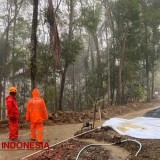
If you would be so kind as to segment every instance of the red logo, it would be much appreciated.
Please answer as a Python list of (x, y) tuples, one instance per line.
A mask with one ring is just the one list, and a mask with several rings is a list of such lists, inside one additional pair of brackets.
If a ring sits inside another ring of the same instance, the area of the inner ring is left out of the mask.
[(2, 142), (1, 148), (4, 149), (42, 149), (49, 148), (49, 146), (48, 142), (41, 142), (43, 143), (35, 142)]

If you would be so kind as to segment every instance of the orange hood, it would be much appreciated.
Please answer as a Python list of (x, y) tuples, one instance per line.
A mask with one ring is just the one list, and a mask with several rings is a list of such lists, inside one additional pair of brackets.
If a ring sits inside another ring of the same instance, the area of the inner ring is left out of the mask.
[(33, 97), (40, 97), (40, 93), (38, 89), (36, 87), (32, 92)]

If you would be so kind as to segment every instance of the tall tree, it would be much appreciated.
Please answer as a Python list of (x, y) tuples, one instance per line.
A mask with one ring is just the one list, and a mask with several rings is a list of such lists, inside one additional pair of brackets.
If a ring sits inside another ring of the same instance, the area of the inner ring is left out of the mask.
[(98, 27), (100, 20), (101, 6), (97, 3), (98, 4), (93, 4), (93, 6), (83, 7), (82, 9), (81, 18), (82, 24), (87, 30), (91, 35), (93, 39), (95, 45), (97, 57), (97, 66), (100, 66), (101, 61), (100, 56), (99, 45), (98, 41), (98, 37), (97, 33), (98, 31)]
[[(54, 11), (54, 7), (52, 1), (53, 0), (48, 0), (48, 7), (47, 14), (47, 18), (50, 28), (50, 41), (51, 51), (54, 56), (55, 62), (55, 64), (57, 69), (60, 68), (60, 59), (61, 55), (60, 50), (60, 44), (59, 35), (57, 27), (56, 16), (56, 11)], [(54, 55), (53, 53), (54, 51)]]
[(109, 23), (112, 22), (112, 18), (110, 12), (110, 5), (109, 0), (106, 0), (104, 6), (105, 4), (105, 14), (106, 18), (105, 21), (106, 35), (106, 43), (107, 47), (106, 52), (107, 50), (107, 55), (108, 67), (107, 65), (108, 69), (108, 80), (107, 78), (108, 82), (108, 105), (110, 108), (110, 97), (111, 93), (110, 95), (111, 88), (110, 85), (111, 87), (110, 82), (110, 60), (109, 45), (109, 38), (108, 40), (109, 34), (109, 27), (112, 28), (112, 25)]
[[(1, 61), (3, 61), (3, 106), (5, 106), (6, 90), (6, 84), (8, 75), (7, 74), (7, 61), (9, 54), (9, 48), (10, 46), (9, 41), (9, 37), (10, 25), (9, 25), (11, 17), (11, 5), (9, 1), (7, 0), (7, 12), (8, 10), (7, 19), (7, 26), (8, 26), (6, 30), (5, 45), (4, 51), (5, 49), (5, 54), (3, 58), (5, 58)], [(2, 117), (4, 120), (5, 116), (5, 108), (3, 108)]]
[[(64, 70), (65, 71), (61, 72), (62, 76), (61, 83), (59, 99), (59, 109), (62, 110), (63, 102), (64, 87), (66, 78), (66, 74), (69, 66), (70, 64), (74, 63), (75, 59), (77, 52), (76, 54), (77, 50), (76, 52), (77, 49), (80, 50), (77, 48), (76, 47), (74, 51), (74, 46), (71, 45), (75, 45), (71, 43), (75, 43), (76, 41), (76, 39), (73, 38), (73, 21), (74, 9), (73, 11), (74, 7), (74, 0), (70, 0), (69, 3), (69, 31), (66, 45), (68, 45), (67, 50), (66, 50), (68, 53), (68, 57), (69, 57), (71, 58), (67, 58), (65, 54), (65, 56), (63, 55), (65, 62), (64, 66)], [(73, 91), (73, 100), (72, 107), (73, 105), (72, 109), (75, 110), (75, 99), (74, 82), (74, 76), (73, 78), (73, 83), (72, 87)], [(74, 66), (73, 68), (73, 77), (74, 75)], [(75, 40), (75, 42), (73, 41)]]
[(32, 25), (31, 41), (31, 62), (30, 66), (31, 70), (30, 76), (31, 74), (31, 89), (33, 90), (35, 88), (36, 84), (36, 79), (37, 67), (36, 63), (37, 51), (37, 34), (38, 18), (38, 6), (39, 0), (33, 0), (33, 10)]
[(50, 34), (50, 51), (51, 55), (55, 56), (54, 57), (54, 61), (55, 63), (54, 68), (55, 78), (54, 76), (55, 92), (55, 108), (59, 107), (57, 106), (57, 90), (56, 83), (57, 85), (56, 78), (56, 69), (60, 69), (61, 70), (60, 58), (61, 58), (60, 46), (60, 42), (58, 30), (57, 26), (56, 17), (56, 12), (58, 8), (59, 5), (57, 5), (57, 9), (55, 11), (54, 8), (52, 1), (53, 0), (48, 0), (48, 6), (46, 17), (49, 24)]
[[(126, 52), (126, 48), (127, 38), (129, 34), (129, 33), (134, 27), (138, 20), (139, 14), (139, 5), (137, 0), (129, 0), (131, 1), (125, 0), (120, 0), (115, 3), (114, 20), (115, 20), (116, 36), (115, 34), (116, 41), (117, 47), (116, 45), (118, 55), (117, 60), (119, 61), (118, 66), (117, 92), (117, 96), (116, 100), (117, 104), (121, 104), (124, 103), (124, 79), (122, 76), (122, 74), (124, 70), (124, 65), (126, 56), (127, 56), (125, 52)], [(122, 16), (119, 16), (120, 15)]]
[[(103, 78), (102, 73), (103, 75), (102, 67), (103, 69), (102, 65), (99, 43), (98, 33), (99, 29), (99, 26), (101, 18), (101, 12), (102, 8), (99, 2), (97, 0), (97, 3), (93, 4), (89, 6), (89, 5), (86, 6), (81, 9), (81, 22), (82, 24), (86, 29), (89, 35), (92, 37), (95, 50), (96, 50), (96, 62), (97, 62), (95, 70), (96, 70), (96, 80), (97, 78), (96, 94), (94, 93), (95, 96), (93, 97), (99, 97), (103, 96), (104, 98), (103, 85)], [(92, 48), (91, 50), (91, 55), (92, 53)]]
[[(68, 40), (69, 46), (71, 41), (72, 41), (73, 35), (73, 25), (74, 11), (74, 0), (70, 0), (69, 3), (69, 11), (70, 9), (69, 14), (69, 31)], [(72, 71), (73, 76), (72, 81), (73, 79), (72, 84), (72, 90), (73, 94), (72, 103), (72, 110), (75, 111), (75, 68), (74, 63), (72, 67), (73, 67), (73, 73)], [(71, 49), (71, 46), (70, 47)]]
[(159, 32), (160, 18), (160, 4), (158, 0), (153, 0), (152, 2), (151, 0), (151, 5), (149, 7), (149, 14), (150, 12), (149, 17), (150, 15), (149, 20), (149, 26), (151, 29), (151, 50), (152, 54), (151, 59), (151, 98), (155, 97), (154, 96), (155, 84), (154, 86), (155, 82), (155, 68), (157, 61), (158, 60), (160, 55), (158, 53), (160, 47), (159, 42), (160, 30)]
[(63, 41), (61, 43), (62, 53), (62, 57), (64, 61), (64, 68), (61, 74), (62, 74), (60, 90), (59, 101), (59, 109), (62, 110), (63, 110), (63, 97), (64, 89), (66, 78), (66, 74), (69, 66), (75, 62), (76, 60), (76, 56), (80, 53), (82, 46), (81, 38), (79, 37), (73, 37), (72, 40), (71, 39), (68, 46), (68, 34), (65, 34), (63, 37)]

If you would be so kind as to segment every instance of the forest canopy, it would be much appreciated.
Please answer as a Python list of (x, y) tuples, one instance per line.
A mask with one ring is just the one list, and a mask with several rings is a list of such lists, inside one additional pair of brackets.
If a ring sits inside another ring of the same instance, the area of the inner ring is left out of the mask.
[(99, 104), (104, 108), (115, 104), (118, 105), (127, 103), (133, 101), (150, 101), (155, 95), (155, 91), (160, 92), (159, 73), (160, 43), (160, 0), (76, 0), (14, 0), (0, 0), (0, 73), (0, 109), (3, 114), (0, 114), (0, 119), (5, 116), (5, 99), (9, 86), (16, 86), (18, 89), (18, 101), (21, 108), (21, 113), (25, 112), (26, 103), (31, 94), (32, 88), (37, 87), (41, 90), (41, 95), (45, 100), (49, 111), (65, 110), (82, 111), (82, 110), (92, 108), (95, 102), (99, 99)]

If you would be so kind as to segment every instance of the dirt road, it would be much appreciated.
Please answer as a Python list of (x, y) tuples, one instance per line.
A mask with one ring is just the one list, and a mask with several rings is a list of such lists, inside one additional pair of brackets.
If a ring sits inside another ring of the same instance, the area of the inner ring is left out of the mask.
[[(76, 131), (81, 130), (79, 129), (83, 126), (82, 125), (81, 123), (77, 124), (69, 124), (61, 125), (49, 126), (45, 126), (44, 133), (45, 131), (44, 137), (44, 141), (49, 143), (51, 145), (73, 136)], [(26, 150), (17, 150), (11, 151), (7, 150), (7, 151), (2, 150), (1, 152), (0, 150), (0, 160), (17, 160), (20, 158), (25, 157), (25, 156), (34, 152), (36, 151)], [(137, 112), (133, 112), (119, 117), (127, 118), (131, 118), (143, 115), (144, 114), (148, 111), (152, 110), (154, 108), (150, 108), (148, 109), (144, 109)], [(21, 140), (19, 141), (29, 141), (29, 130), (20, 130), (19, 135), (20, 135), (19, 139)], [(8, 138), (7, 137), (7, 133), (6, 135), (5, 133), (0, 135), (0, 145), (2, 142), (6, 142)], [(96, 124), (96, 126), (100, 126), (101, 122), (102, 123), (104, 122), (97, 121)], [(153, 107), (156, 108), (158, 107)]]

